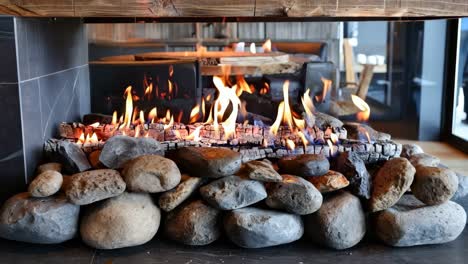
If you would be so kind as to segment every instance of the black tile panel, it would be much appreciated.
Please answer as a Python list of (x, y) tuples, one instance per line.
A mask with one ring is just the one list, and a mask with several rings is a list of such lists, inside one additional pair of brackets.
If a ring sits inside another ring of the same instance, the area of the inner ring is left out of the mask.
[(17, 66), (16, 59), (15, 37), (14, 30), (14, 21), (13, 17), (0, 17), (0, 49), (1, 53), (0, 66), (0, 83), (14, 83), (18, 82)]

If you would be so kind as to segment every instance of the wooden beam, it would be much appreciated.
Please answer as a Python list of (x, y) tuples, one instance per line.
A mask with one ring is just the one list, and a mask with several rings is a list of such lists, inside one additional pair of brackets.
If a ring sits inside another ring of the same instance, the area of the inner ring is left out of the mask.
[(0, 14), (21, 16), (56, 17), (191, 17), (269, 17), (273, 16), (280, 17), (448, 17), (468, 16), (468, 2), (464, 0), (325, 0), (226, 0), (133, 0), (0, 0)]

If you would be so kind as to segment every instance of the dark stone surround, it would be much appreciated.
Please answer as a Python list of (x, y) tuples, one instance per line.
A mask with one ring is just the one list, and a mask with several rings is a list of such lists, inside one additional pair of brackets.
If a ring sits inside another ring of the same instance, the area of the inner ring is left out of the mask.
[(63, 121), (73, 121), (78, 120), (80, 116), (90, 111), (89, 78), (87, 52), (87, 38), (84, 24), (78, 19), (57, 20), (7, 17), (1, 16), (0, 21), (0, 49), (2, 53), (0, 64), (0, 106), (1, 111), (0, 120), (0, 161), (1, 181), (0, 200), (4, 200), (11, 195), (24, 190), (26, 184), (34, 175), (34, 171), (42, 156), (42, 143), (55, 134), (56, 124)]

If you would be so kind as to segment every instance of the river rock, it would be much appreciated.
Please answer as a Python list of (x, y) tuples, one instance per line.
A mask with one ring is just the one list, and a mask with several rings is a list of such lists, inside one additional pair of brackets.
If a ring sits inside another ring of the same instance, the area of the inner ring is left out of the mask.
[(242, 208), (227, 213), (224, 220), (224, 229), (229, 239), (238, 246), (246, 248), (261, 248), (290, 243), (295, 241), (301, 238), (304, 232), (303, 222), (300, 216), (281, 212), (254, 208)]
[(42, 198), (38, 198), (30, 197), (28, 193), (20, 193), (7, 200), (0, 211), (0, 237), (7, 239), (31, 243), (46, 244), (51, 244), (60, 243), (74, 238), (77, 235), (80, 207), (69, 203), (64, 195), (58, 196)]
[(221, 234), (221, 228), (220, 221), (221, 211), (218, 210), (207, 205), (201, 200), (193, 201), (176, 209), (168, 214), (163, 227), (166, 235), (171, 239), (186, 245), (198, 246), (210, 244), (219, 238)]
[(45, 157), (50, 160), (57, 162), (63, 165), (62, 169), (66, 173), (72, 173), (70, 174), (81, 172), (88, 170), (92, 168), (84, 152), (78, 145), (73, 142), (67, 141), (66, 140), (50, 139), (44, 143), (44, 147)]
[(141, 193), (125, 193), (120, 195), (92, 205), (86, 208), (83, 215), (80, 226), (81, 237), (86, 244), (97, 249), (114, 249), (135, 246), (143, 244), (151, 240), (155, 235), (159, 227), (161, 217), (159, 208), (153, 202), (149, 194)]
[(436, 244), (446, 243), (455, 240), (462, 232), (466, 224), (466, 212), (461, 206), (454, 202), (450, 201), (439, 205), (427, 206), (411, 195), (405, 195), (396, 205), (388, 209), (378, 213), (375, 220), (376, 232), (377, 236), (387, 245), (398, 247), (405, 247), (421, 245)]
[(427, 205), (434, 205), (443, 203), (451, 199), (458, 189), (458, 178), (454, 172), (445, 168), (419, 166), (416, 168), (416, 172), (413, 183), (411, 186), (411, 190), (415, 197)]
[(324, 155), (320, 154), (303, 154), (301, 155), (284, 157), (278, 161), (278, 165), (282, 173), (294, 175), (304, 177), (319, 176), (323, 175), (328, 172), (330, 168), (330, 164), (328, 160)]
[(180, 182), (181, 178), (181, 174), (176, 164), (172, 160), (156, 155), (142, 155), (130, 161), (126, 164), (122, 173), (124, 181), (126, 182), (128, 190), (136, 192), (142, 192), (157, 193), (166, 191), (175, 188)]
[(281, 182), (282, 178), (280, 174), (275, 170), (272, 164), (268, 160), (260, 161), (255, 160), (245, 163), (241, 171), (250, 179), (255, 180), (266, 182)]
[(71, 176), (71, 180), (68, 184), (65, 192), (69, 200), (73, 203), (79, 205), (87, 205), (102, 200), (122, 194), (125, 190), (126, 186), (118, 171), (109, 169), (102, 169), (79, 173)]
[(318, 210), (322, 204), (322, 194), (315, 188), (313, 184), (300, 177), (289, 175), (282, 175), (282, 182), (276, 183), (268, 183), (267, 188), (268, 196), (265, 203), (271, 208), (276, 209), (281, 209), (294, 214), (303, 215), (310, 214)]
[(359, 198), (347, 192), (341, 191), (326, 197), (321, 207), (316, 213), (308, 215), (304, 219), (306, 234), (307, 237), (317, 244), (340, 250), (349, 248), (354, 246), (360, 242), (366, 233), (366, 218)]
[(154, 139), (150, 138), (142, 137), (136, 138), (125, 136), (115, 136), (107, 140), (101, 152), (99, 159), (106, 167), (114, 169), (122, 168), (126, 162), (143, 155), (164, 155), (164, 150), (160, 143)]
[(371, 185), (372, 187), (371, 177), (365, 166), (364, 162), (361, 160), (356, 152), (344, 152), (340, 153), (336, 161), (336, 171), (340, 172), (346, 177), (349, 182), (349, 189), (351, 193), (357, 196), (365, 199), (369, 199), (371, 195)]
[(406, 158), (395, 158), (385, 162), (376, 175), (373, 180), (374, 184), (372, 195), (370, 202), (370, 211), (375, 212), (389, 208), (398, 202), (398, 201), (410, 187), (413, 181), (416, 170)]
[(440, 159), (434, 156), (424, 153), (418, 153), (420, 154), (415, 154), (410, 157), (409, 160), (414, 167), (422, 166), (431, 167), (437, 167), (440, 163)]
[(62, 168), (62, 165), (60, 163), (54, 162), (50, 162), (52, 163), (46, 163), (39, 166), (38, 166), (37, 170), (37, 174), (40, 174), (46, 171), (50, 170), (58, 172), (61, 172)]
[(178, 165), (181, 169), (187, 172), (191, 175), (201, 177), (216, 178), (228, 176), (232, 175), (238, 172), (241, 166), (241, 157), (239, 153), (226, 148), (206, 147), (183, 147), (172, 153), (171, 157)]
[(400, 156), (405, 158), (410, 159), (412, 155), (424, 153), (423, 149), (418, 145), (416, 144), (403, 144), (402, 149)]
[(182, 180), (180, 184), (175, 188), (164, 193), (159, 197), (159, 205), (162, 210), (168, 212), (172, 210), (178, 206), (196, 192), (201, 185), (205, 183), (205, 179), (197, 177), (191, 177), (185, 174), (186, 175), (182, 175)]
[(62, 175), (58, 172), (53, 170), (46, 170), (37, 176), (30, 184), (28, 188), (28, 191), (32, 197), (47, 197), (52, 195), (58, 192), (62, 185), (63, 179)]
[(267, 194), (264, 186), (261, 182), (253, 180), (242, 178), (238, 176), (228, 176), (212, 182), (211, 183), (200, 188), (200, 193), (205, 201), (216, 208), (223, 210), (232, 210), (248, 206), (258, 202), (266, 198)]
[(340, 129), (343, 125), (343, 122), (336, 118), (330, 115), (320, 112), (316, 112), (314, 113), (315, 117), (315, 125), (320, 128), (324, 130), (329, 127), (334, 127), (332, 128), (340, 127)]
[(335, 191), (346, 187), (349, 185), (349, 181), (346, 178), (342, 173), (336, 171), (330, 170), (325, 175), (314, 177), (307, 177), (306, 179), (310, 182), (322, 193), (326, 193)]

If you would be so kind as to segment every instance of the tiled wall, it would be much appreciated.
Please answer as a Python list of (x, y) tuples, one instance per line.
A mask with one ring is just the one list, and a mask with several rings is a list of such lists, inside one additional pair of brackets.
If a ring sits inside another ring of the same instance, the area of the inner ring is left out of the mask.
[(35, 170), (42, 157), (42, 147), (44, 141), (56, 135), (57, 124), (63, 121), (75, 121), (90, 110), (89, 79), (87, 52), (87, 39), (85, 26), (78, 20), (56, 20), (25, 18), (0, 17), (0, 127), (0, 201), (4, 200), (7, 196), (19, 191), (25, 190), (26, 185), (35, 175)]

